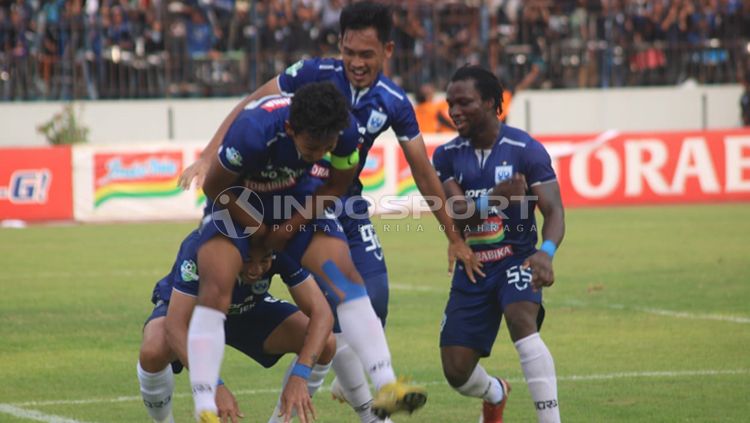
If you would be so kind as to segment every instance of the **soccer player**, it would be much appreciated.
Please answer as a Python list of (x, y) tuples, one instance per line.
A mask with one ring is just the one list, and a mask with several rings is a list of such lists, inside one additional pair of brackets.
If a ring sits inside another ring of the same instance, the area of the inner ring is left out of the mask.
[[(389, 128), (394, 129), (420, 192), (427, 198), (435, 198), (444, 205), (445, 196), (435, 172), (430, 163), (412, 106), (403, 90), (381, 73), (385, 63), (392, 56), (394, 45), (390, 35), (393, 23), (390, 11), (386, 5), (365, 1), (348, 5), (342, 11), (340, 18), (340, 41), (341, 59), (313, 59), (297, 62), (275, 78), (267, 82), (241, 102), (224, 121), (198, 161), (185, 170), (180, 179), (181, 186), (188, 188), (194, 178), (201, 184), (207, 172), (210, 159), (215, 155), (229, 127), (247, 104), (270, 95), (294, 94), (309, 83), (317, 81), (331, 81), (349, 100), (353, 115), (364, 130), (359, 145), (359, 165), (356, 170), (358, 175), (366, 161), (367, 154), (378, 136)], [(347, 236), (354, 265), (364, 279), (373, 306), (382, 323), (386, 321), (388, 298), (388, 278), (383, 253), (377, 235), (367, 214), (367, 202), (361, 197), (362, 185), (358, 178), (346, 194), (355, 201), (350, 213), (338, 216)], [(344, 339), (338, 338), (339, 353), (334, 360), (333, 367), (352, 405), (358, 409), (364, 423), (370, 421), (368, 406), (372, 399), (361, 365)], [(480, 266), (458, 231), (452, 230), (452, 221), (442, 206), (434, 211), (440, 223), (447, 228), (449, 268), (450, 273), (457, 258), (462, 262), (470, 280), (475, 280), (475, 274), (481, 274)]]
[[(306, 340), (316, 344), (325, 339), (325, 346), (306, 383), (310, 397), (320, 387), (330, 366), (330, 362), (335, 352), (335, 338), (329, 333), (333, 317), (327, 302), (312, 276), (284, 254), (273, 255), (256, 243), (249, 251), (232, 291), (232, 299), (225, 325), (226, 343), (242, 352), (266, 368), (271, 368), (286, 352), (301, 353), (305, 348)], [(174, 423), (171, 400), (174, 386), (173, 370), (179, 373), (187, 359), (187, 331), (199, 289), (200, 277), (197, 265), (197, 247), (199, 235), (197, 230), (189, 234), (182, 243), (171, 271), (155, 285), (151, 299), (155, 306), (145, 325), (137, 370), (141, 393), (148, 412), (154, 422)], [(226, 386), (221, 382), (216, 391), (217, 414), (225, 421), (237, 422), (243, 416), (234, 397)], [(274, 298), (268, 291), (274, 274), (281, 275), (299, 309), (285, 301)], [(312, 403), (302, 405), (314, 414)], [(287, 393), (284, 389), (280, 398), (286, 402)], [(290, 369), (296, 364), (293, 360)]]
[[(466, 239), (479, 260), (484, 263), (484, 276), (473, 282), (460, 272), (455, 272), (443, 320), (440, 341), (443, 371), (449, 384), (462, 395), (484, 399), (481, 422), (501, 422), (510, 387), (505, 380), (489, 376), (478, 362), (480, 357), (489, 356), (503, 316), (515, 346), (540, 422), (559, 422), (555, 366), (550, 353), (538, 333), (543, 318), (542, 289), (554, 283), (552, 259), (564, 236), (564, 212), (557, 182), (550, 158), (543, 146), (524, 131), (502, 124), (497, 118), (503, 91), (497, 79), (490, 71), (477, 66), (459, 68), (446, 89), (450, 115), (460, 135), (434, 152), (433, 160), (458, 225), (466, 230)], [(537, 231), (534, 213), (537, 206), (544, 217), (541, 248), (536, 249)]]
[[(239, 268), (242, 244), (232, 234), (249, 233), (277, 251), (284, 251), (314, 274), (336, 309), (343, 338), (353, 347), (368, 370), (373, 382), (384, 398), (382, 410), (387, 414), (399, 411), (410, 412), (426, 403), (426, 396), (423, 389), (397, 380), (391, 364), (390, 354), (384, 333), (367, 295), (362, 279), (351, 260), (348, 246), (340, 225), (323, 226), (328, 229), (314, 233), (303, 228), (312, 216), (320, 215), (317, 198), (343, 195), (351, 183), (359, 163), (358, 144), (360, 133), (356, 120), (350, 119), (346, 100), (331, 82), (317, 82), (301, 87), (293, 97), (271, 96), (248, 105), (229, 129), (210, 167), (203, 186), (204, 191), (213, 204), (225, 206), (231, 217), (229, 224), (216, 211), (204, 218), (198, 259), (205, 275), (191, 323), (188, 339), (188, 354), (193, 367), (190, 374), (197, 414), (205, 423), (215, 421), (216, 406), (212, 400), (223, 352), (221, 325), (227, 307), (232, 274)], [(331, 153), (329, 179), (314, 191), (306, 184), (315, 179), (307, 176), (314, 163)], [(296, 212), (290, 217), (277, 215), (284, 207), (277, 201), (288, 197), (312, 206), (312, 215)], [(301, 355), (291, 375), (308, 373), (317, 356)], [(261, 216), (248, 210), (248, 190), (257, 196), (265, 211)], [(246, 186), (244, 190), (234, 189), (238, 185)], [(327, 220), (335, 220), (335, 216), (327, 216)]]

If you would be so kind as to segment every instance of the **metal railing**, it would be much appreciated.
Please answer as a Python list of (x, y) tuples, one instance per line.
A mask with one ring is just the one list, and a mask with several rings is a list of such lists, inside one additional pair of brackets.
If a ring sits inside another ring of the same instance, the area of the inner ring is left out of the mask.
[[(198, 50), (191, 46), (184, 14), (163, 12), (163, 42), (154, 42), (143, 29), (122, 43), (104, 37), (109, 29), (96, 20), (51, 24), (21, 33), (8, 25), (0, 28), (0, 65), (0, 101), (51, 99), (102, 99), (225, 96), (239, 95), (249, 92), (300, 58), (321, 54), (322, 43), (310, 42), (303, 51), (288, 39), (276, 40), (263, 26), (253, 7), (246, 22), (233, 31), (234, 38), (222, 48)], [(481, 7), (464, 7), (454, 14), (423, 7), (417, 11), (421, 34), (409, 34), (409, 23), (397, 25), (395, 32), (397, 48), (387, 70), (408, 91), (415, 91), (424, 81), (443, 87), (456, 67), (471, 62), (489, 66), (511, 87), (533, 72), (539, 73), (531, 88), (610, 87), (641, 85), (673, 85), (691, 78), (700, 83), (731, 83), (740, 81), (750, 62), (750, 44), (744, 39), (710, 39), (698, 44), (657, 42), (644, 43), (565, 39), (541, 43), (515, 43), (489, 33)], [(335, 53), (328, 45), (326, 53)], [(7, 41), (14, 39), (20, 47)]]

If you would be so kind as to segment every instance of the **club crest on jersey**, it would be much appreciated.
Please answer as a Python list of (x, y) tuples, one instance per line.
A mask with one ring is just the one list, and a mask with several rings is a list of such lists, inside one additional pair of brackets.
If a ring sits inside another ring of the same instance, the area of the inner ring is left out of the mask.
[(511, 177), (513, 173), (513, 165), (504, 165), (502, 166), (495, 166), (495, 183), (498, 183)]
[(262, 279), (255, 282), (251, 285), (251, 289), (254, 294), (259, 295), (266, 293), (268, 291), (270, 283), (269, 279), (265, 278), (267, 279)]
[(197, 281), (199, 280), (199, 276), (197, 272), (197, 266), (193, 260), (184, 260), (180, 267), (181, 276), (182, 280), (186, 282)]
[(387, 119), (387, 115), (381, 112), (376, 110), (372, 110), (367, 123), (367, 131), (370, 133), (377, 133), (385, 124)]

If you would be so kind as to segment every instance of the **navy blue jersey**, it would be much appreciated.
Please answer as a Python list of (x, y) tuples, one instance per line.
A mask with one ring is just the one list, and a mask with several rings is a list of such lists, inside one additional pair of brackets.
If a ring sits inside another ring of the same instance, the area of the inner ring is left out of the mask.
[[(244, 283), (239, 277), (232, 293), (232, 299), (228, 314), (238, 314), (253, 307), (255, 303), (267, 296), (272, 277), (278, 273), (286, 285), (291, 288), (301, 283), (308, 277), (309, 273), (283, 253), (274, 254), (271, 269), (257, 281), (251, 284)], [(168, 275), (158, 282), (154, 289), (154, 296), (152, 300), (168, 302), (173, 288), (182, 293), (192, 296), (198, 296), (200, 280), (197, 265), (197, 257), (200, 236), (197, 229), (188, 235), (182, 243), (171, 271)]]
[[(468, 198), (475, 199), (485, 194), (498, 183), (517, 172), (524, 174), (529, 186), (556, 180), (556, 176), (552, 168), (550, 156), (542, 145), (527, 133), (519, 129), (503, 125), (497, 139), (492, 148), (487, 150), (475, 149), (466, 138), (458, 137), (437, 148), (433, 156), (433, 164), (442, 183), (452, 179), (458, 183)], [(467, 235), (467, 241), (473, 250), (478, 253), (481, 261), (496, 261), (512, 254), (527, 254), (534, 251), (537, 240), (537, 231), (534, 213), (536, 202), (530, 201), (522, 204), (512, 204), (501, 210), (492, 210), (481, 226), (471, 227)]]
[(299, 88), (310, 82), (331, 81), (349, 99), (352, 113), (361, 127), (361, 136), (359, 140), (359, 150), (360, 164), (355, 183), (349, 190), (348, 195), (361, 195), (362, 185), (358, 178), (360, 172), (366, 162), (367, 155), (376, 138), (387, 129), (392, 128), (400, 142), (411, 141), (420, 134), (413, 106), (403, 90), (381, 73), (371, 87), (362, 89), (353, 88), (346, 77), (341, 60), (329, 58), (316, 58), (295, 63), (278, 76), (279, 89), (283, 92), (291, 95)]
[[(269, 96), (249, 104), (239, 115), (229, 129), (218, 151), (219, 160), (224, 168), (237, 174), (239, 183), (259, 194), (265, 204), (272, 204), (271, 197), (275, 195), (287, 195), (297, 197), (311, 194), (321, 184), (308, 176), (313, 164), (303, 160), (298, 153), (293, 141), (287, 134), (284, 126), (289, 115), (291, 98), (283, 96)], [(350, 126), (343, 131), (331, 155), (347, 159), (358, 149), (359, 132), (356, 121), (350, 115)]]

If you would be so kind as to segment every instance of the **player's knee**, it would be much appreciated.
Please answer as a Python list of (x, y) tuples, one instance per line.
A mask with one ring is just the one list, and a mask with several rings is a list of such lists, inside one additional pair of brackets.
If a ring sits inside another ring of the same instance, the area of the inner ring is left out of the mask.
[(166, 343), (150, 342), (142, 344), (139, 356), (139, 361), (143, 369), (149, 372), (158, 372), (165, 368), (170, 363), (170, 351)]
[(523, 316), (516, 316), (512, 318), (506, 318), (506, 323), (508, 327), (511, 338), (514, 342), (520, 339), (522, 339), (538, 331), (536, 319), (530, 316), (521, 315)]
[(448, 383), (455, 389), (465, 384), (471, 375), (473, 368), (469, 368), (468, 363), (454, 357), (444, 356), (442, 361), (444, 375)]
[(333, 334), (334, 333), (330, 333), (319, 358), (318, 363), (325, 365), (331, 362), (336, 353), (337, 346), (336, 345), (336, 340)]

